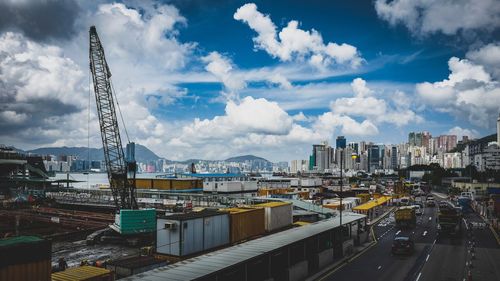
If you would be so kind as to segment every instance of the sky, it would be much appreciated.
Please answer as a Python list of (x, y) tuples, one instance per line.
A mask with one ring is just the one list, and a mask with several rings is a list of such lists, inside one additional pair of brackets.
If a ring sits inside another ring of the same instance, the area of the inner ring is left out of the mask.
[(194, 158), (221, 159), (251, 153), (277, 162), (308, 158), (313, 144), (325, 141), (334, 144), (337, 136), (344, 135), (349, 143), (363, 140), (377, 143), (394, 144), (405, 142), (410, 131), (429, 131), (432, 135), (453, 134), (475, 138), (495, 133), (495, 125), (500, 109), (500, 0), (480, 0), (266, 1), (194, 0), (152, 1), (0, 0), (0, 143), (24, 149), (53, 146), (102, 146), (88, 58), (88, 29), (95, 24), (106, 53), (116, 97), (120, 106), (128, 136), (121, 124), (122, 142), (133, 141), (145, 145), (160, 156), (174, 160)]

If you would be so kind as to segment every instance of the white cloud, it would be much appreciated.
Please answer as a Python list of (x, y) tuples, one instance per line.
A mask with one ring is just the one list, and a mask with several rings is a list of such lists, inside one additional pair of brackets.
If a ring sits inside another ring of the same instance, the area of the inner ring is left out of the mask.
[(212, 74), (219, 80), (223, 83), (225, 87), (227, 92), (223, 93), (230, 99), (234, 99), (236, 96), (236, 92), (246, 87), (246, 84), (244, 80), (236, 75), (232, 72), (233, 66), (231, 60), (225, 57), (214, 51), (208, 55), (202, 58), (202, 62), (206, 63), (205, 69)]
[(498, 82), (500, 79), (500, 43), (496, 42), (497, 43), (492, 43), (482, 47), (479, 49), (470, 51), (466, 55), (467, 58), (476, 63), (482, 65)]
[(8, 110), (0, 112), (0, 119), (12, 124), (18, 124), (23, 122), (27, 120), (28, 116), (26, 113), (18, 113), (14, 111)]
[(420, 83), (416, 85), (416, 91), (424, 104), (430, 105), (435, 109), (442, 112), (447, 112), (453, 115), (459, 119), (466, 120), (473, 125), (485, 128), (492, 128), (497, 114), (500, 110), (500, 90), (499, 83), (487, 70), (494, 72), (494, 68), (487, 68), (479, 63), (487, 57), (492, 60), (496, 60), (495, 53), (491, 51), (491, 44), (481, 49), (467, 53), (474, 61), (452, 57), (448, 63), (450, 71), (448, 78), (434, 83), (426, 82)]
[(391, 1), (385, 0), (376, 0), (375, 7), (377, 13), (379, 17), (387, 21), (392, 25), (401, 24), (405, 25), (413, 34), (420, 35), (439, 33), (449, 35), (453, 35), (463, 31), (471, 31), (486, 30), (490, 31), (500, 26), (500, 2), (496, 0), (395, 0)]
[(462, 128), (458, 126), (455, 126), (443, 134), (450, 135), (456, 135), (459, 141), (460, 140), (461, 140), (463, 136), (468, 136), (470, 140), (471, 139), (477, 138), (479, 135), (479, 134), (476, 130), (472, 129), (468, 129)]
[(410, 105), (409, 100), (403, 92), (397, 90), (390, 98), (391, 103), (390, 103), (383, 99), (374, 96), (374, 91), (367, 87), (366, 81), (360, 78), (355, 78), (351, 84), (352, 91), (354, 92), (354, 97), (350, 97), (338, 98), (330, 104), (331, 110), (334, 114), (341, 115), (347, 115), (364, 117), (376, 123), (380, 123), (384, 122), (394, 124), (400, 127), (408, 124), (412, 122), (420, 123), (423, 119), (410, 109)]
[(340, 44), (330, 42), (325, 44), (320, 33), (313, 29), (310, 31), (303, 30), (299, 28), (299, 22), (294, 20), (288, 22), (287, 26), (278, 32), (277, 28), (268, 15), (265, 15), (258, 11), (255, 3), (248, 3), (238, 8), (233, 17), (248, 24), (250, 28), (257, 32), (258, 36), (253, 38), (255, 48), (264, 50), (272, 56), (286, 62), (296, 60), (307, 60), (312, 65), (320, 69), (336, 64), (347, 64), (353, 67), (357, 67), (363, 62), (355, 46), (344, 43)]
[(378, 129), (371, 121), (367, 120), (362, 121), (361, 123), (346, 115), (342, 115), (330, 112), (327, 112), (319, 116), (317, 120), (313, 125), (314, 130), (324, 136), (324, 138), (331, 138), (337, 127), (341, 127), (341, 133), (345, 135), (352, 136), (372, 136), (378, 134)]

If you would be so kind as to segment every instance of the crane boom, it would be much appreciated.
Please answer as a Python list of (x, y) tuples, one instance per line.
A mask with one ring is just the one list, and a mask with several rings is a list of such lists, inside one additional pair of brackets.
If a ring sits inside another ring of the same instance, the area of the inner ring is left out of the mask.
[(90, 67), (92, 74), (101, 134), (108, 177), (115, 204), (118, 209), (137, 209), (137, 204), (135, 196), (135, 185), (128, 180), (128, 172), (136, 172), (129, 169), (135, 169), (135, 163), (130, 164), (126, 162), (123, 150), (115, 108), (114, 97), (111, 85), (111, 74), (105, 57), (104, 50), (97, 33), (95, 26), (91, 26), (89, 31), (90, 39), (90, 47), (89, 51)]

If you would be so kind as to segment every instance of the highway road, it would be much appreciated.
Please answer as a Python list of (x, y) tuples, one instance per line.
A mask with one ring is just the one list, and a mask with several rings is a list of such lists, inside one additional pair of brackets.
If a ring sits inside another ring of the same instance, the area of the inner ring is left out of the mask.
[[(323, 276), (320, 280), (350, 281), (355, 280), (385, 281), (389, 280), (406, 281), (462, 281), (467, 277), (468, 269), (465, 264), (471, 259), (468, 231), (464, 231), (463, 237), (452, 239), (447, 238), (437, 239), (436, 216), (438, 207), (425, 207), (423, 215), (418, 217), (417, 227), (409, 231), (401, 230), (396, 228), (393, 213), (374, 226), (375, 235), (378, 239), (378, 243), (362, 255)], [(500, 280), (500, 250), (488, 229), (471, 230), (476, 240), (476, 258), (473, 262), (472, 274), (482, 279), (475, 278), (472, 280)], [(411, 235), (415, 243), (415, 251), (411, 256), (391, 255), (391, 249), (393, 238), (397, 235)], [(479, 216), (475, 214), (470, 214), (464, 217), (466, 224), (473, 221), (480, 222)]]

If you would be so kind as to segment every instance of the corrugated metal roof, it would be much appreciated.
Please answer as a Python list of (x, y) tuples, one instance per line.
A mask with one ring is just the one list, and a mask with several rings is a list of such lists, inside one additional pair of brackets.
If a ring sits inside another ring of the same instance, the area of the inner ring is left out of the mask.
[[(334, 228), (340, 226), (339, 217), (330, 219), (287, 230), (227, 248), (213, 252), (177, 263), (125, 278), (124, 281), (146, 281), (169, 280), (191, 280), (211, 274), (255, 257), (272, 251), (282, 247)], [(344, 211), (342, 219), (344, 224), (352, 222), (367, 217), (363, 215)]]
[(253, 206), (262, 207), (275, 207), (287, 205), (293, 204), (289, 202), (284, 201), (286, 202), (278, 201), (273, 201), (275, 202), (270, 202), (258, 204), (257, 204)]
[(182, 174), (182, 176), (188, 176), (198, 178), (203, 178), (222, 177), (247, 177), (243, 174), (229, 173), (190, 173), (186, 174)]
[(361, 205), (354, 207), (353, 210), (360, 210), (365, 211), (371, 209), (375, 207), (383, 204), (390, 200), (393, 197), (387, 196), (382, 196), (382, 197), (375, 199)]
[(181, 221), (199, 218), (214, 216), (228, 214), (228, 212), (218, 211), (219, 210), (204, 209), (204, 210), (196, 212), (192, 212), (180, 214), (176, 214), (165, 216), (160, 216), (159, 218), (171, 220), (176, 220)]
[(0, 247), (4, 246), (8, 246), (25, 243), (33, 243), (37, 242), (44, 241), (43, 239), (36, 236), (18, 236), (16, 237), (12, 237), (8, 238), (0, 239)]

